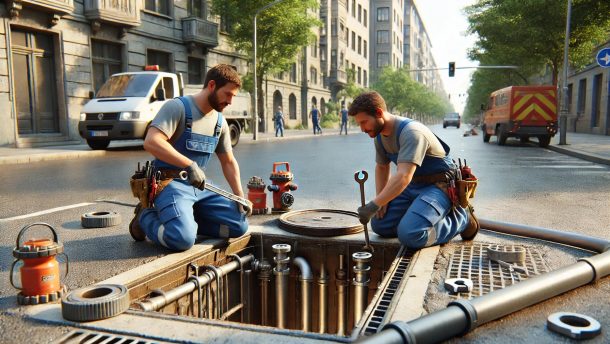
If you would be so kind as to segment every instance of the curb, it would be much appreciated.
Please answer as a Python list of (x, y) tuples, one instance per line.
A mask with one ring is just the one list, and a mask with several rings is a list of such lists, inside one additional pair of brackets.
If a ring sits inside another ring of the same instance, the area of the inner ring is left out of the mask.
[(600, 164), (610, 165), (610, 159), (601, 156), (593, 153), (589, 153), (572, 149), (560, 147), (553, 145), (549, 145), (547, 148), (553, 151), (563, 154), (571, 156), (584, 160)]
[(107, 153), (104, 149), (99, 151), (62, 151), (50, 153), (38, 153), (26, 155), (12, 156), (8, 156), (0, 157), (0, 165), (17, 164), (23, 164), (33, 162), (47, 161), (54, 160), (75, 158), (88, 157), (102, 156)]

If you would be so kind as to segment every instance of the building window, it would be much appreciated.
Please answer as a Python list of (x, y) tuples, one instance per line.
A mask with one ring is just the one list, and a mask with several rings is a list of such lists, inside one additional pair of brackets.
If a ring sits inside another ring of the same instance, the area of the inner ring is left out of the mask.
[(171, 10), (170, 1), (168, 0), (145, 0), (145, 9), (150, 11), (169, 16), (171, 15)]
[(358, 67), (357, 80), (358, 84), (362, 84), (362, 80), (361, 75), (362, 77), (362, 71), (361, 67)]
[(367, 42), (368, 41), (364, 40), (364, 47), (363, 54), (364, 52), (364, 57), (367, 58)]
[(351, 47), (355, 52), (356, 48), (356, 36), (354, 31), (352, 31), (351, 39), (352, 39), (351, 43)]
[(389, 54), (387, 53), (377, 53), (377, 67), (380, 68), (388, 66), (390, 63), (389, 58)]
[(93, 78), (93, 87), (96, 93), (99, 89), (110, 76), (114, 74), (122, 71), (121, 54), (122, 56), (122, 45), (100, 41), (92, 40), (92, 56)]
[(568, 97), (567, 95), (568, 103), (568, 113), (572, 113), (573, 99), (572, 100), (573, 94), (573, 85), (571, 82), (568, 86)]
[(389, 21), (389, 7), (381, 7), (377, 9), (377, 21), (380, 22), (385, 22)]
[(203, 84), (204, 80), (204, 76), (205, 62), (203, 59), (192, 57), (188, 57), (188, 84)]
[(337, 53), (336, 49), (332, 49), (331, 52), (331, 68), (336, 68), (337, 64), (336, 59)]
[(170, 54), (166, 52), (159, 51), (148, 49), (147, 52), (147, 65), (158, 65), (160, 70), (165, 72), (171, 71), (170, 66)]
[(367, 27), (368, 18), (367, 11), (368, 10), (364, 9), (364, 15), (363, 17), (364, 27)]
[(317, 57), (318, 43), (317, 38), (315, 38), (311, 46), (311, 56), (313, 57)]
[(586, 79), (581, 79), (579, 82), (578, 96), (577, 103), (577, 114), (581, 115), (584, 114), (585, 110), (586, 96), (587, 90)]
[(340, 56), (339, 62), (340, 60), (340, 66), (338, 67), (342, 68), (344, 65), (344, 52), (342, 52), (341, 51)]
[(337, 34), (337, 24), (333, 19), (331, 22), (331, 34), (332, 36), (336, 36)]
[(356, 0), (352, 0), (352, 15), (355, 19), (356, 15)]
[(359, 3), (358, 6), (358, 22), (362, 22), (362, 7)]
[(358, 36), (358, 54), (361, 54), (362, 48), (362, 40), (361, 36)]
[(385, 44), (389, 43), (389, 31), (387, 30), (380, 30), (378, 31), (377, 32), (377, 44)]
[(317, 83), (317, 69), (313, 67), (311, 67), (310, 70), (310, 83), (314, 84), (315, 86)]
[(296, 63), (293, 63), (291, 68), (290, 75), (290, 82), (296, 83), (297, 81), (297, 67)]
[(365, 69), (363, 72), (363, 78), (364, 86), (367, 87), (368, 85), (367, 71)]
[(297, 119), (297, 100), (295, 95), (291, 93), (289, 97), (289, 118), (293, 120)]
[(206, 0), (188, 0), (187, 5), (187, 10), (190, 18), (191, 17), (196, 17), (202, 19), (207, 19), (206, 12), (205, 14), (206, 4)]

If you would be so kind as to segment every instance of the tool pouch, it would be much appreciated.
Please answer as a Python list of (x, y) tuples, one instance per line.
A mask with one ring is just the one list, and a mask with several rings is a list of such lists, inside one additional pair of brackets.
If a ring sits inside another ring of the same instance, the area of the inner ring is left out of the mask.
[(464, 208), (468, 206), (469, 202), (468, 200), (474, 197), (476, 189), (478, 183), (478, 179), (472, 175), (469, 179), (461, 180), (456, 180), (457, 195), (458, 201), (460, 206)]
[(149, 191), (148, 182), (147, 178), (137, 178), (137, 175), (135, 175), (130, 178), (130, 186), (134, 197), (138, 198), (141, 204), (142, 208), (148, 208), (150, 203), (149, 202)]

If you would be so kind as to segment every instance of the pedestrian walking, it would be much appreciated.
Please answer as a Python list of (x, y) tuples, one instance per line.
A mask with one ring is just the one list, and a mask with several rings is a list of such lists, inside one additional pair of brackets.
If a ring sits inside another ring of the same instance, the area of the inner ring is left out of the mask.
[(320, 119), (320, 113), (315, 104), (312, 105), (312, 110), (310, 111), (309, 116), (312, 120), (313, 128), (313, 134), (316, 135), (316, 133), (322, 134), (322, 130), (319, 123)]
[(345, 131), (345, 135), (347, 135), (348, 117), (348, 111), (346, 108), (345, 104), (343, 104), (340, 112), (341, 116), (341, 120), (340, 133), (339, 132), (340, 136), (344, 128)]
[[(183, 251), (193, 246), (197, 235), (203, 235), (221, 238), (231, 238), (243, 236), (248, 228), (247, 216), (251, 213), (251, 209), (205, 189), (206, 178), (204, 171), (213, 153), (217, 155), (224, 175), (234, 194), (243, 198), (239, 166), (232, 151), (229, 127), (226, 120), (220, 113), (237, 94), (241, 86), (240, 77), (232, 66), (220, 63), (207, 72), (203, 89), (196, 94), (173, 99), (164, 104), (152, 122), (144, 141), (144, 148), (155, 157), (153, 174), (160, 182), (162, 189), (154, 198), (151, 209), (145, 204), (137, 204), (135, 217), (129, 225), (130, 233), (136, 241), (150, 240), (172, 250)], [(186, 181), (181, 178), (186, 171)]]
[[(449, 155), (449, 147), (437, 137), (424, 125), (412, 119), (393, 115), (387, 112), (385, 101), (377, 92), (367, 92), (357, 97), (350, 106), (349, 113), (364, 132), (373, 138), (376, 151), (376, 161), (375, 176), (377, 195), (373, 200), (357, 209), (361, 223), (366, 223), (371, 220), (372, 231), (383, 237), (397, 237), (401, 243), (411, 250), (446, 243), (459, 233), (464, 240), (472, 240), (476, 235), (480, 227), (470, 204), (464, 207), (450, 201), (448, 189), (453, 192), (453, 176), (457, 174), (457, 168)], [(390, 162), (397, 164), (396, 173), (391, 176)]]
[(283, 115), (281, 106), (278, 106), (276, 112), (273, 117), (276, 131), (275, 132), (275, 137), (278, 137), (278, 133), (279, 135), (280, 133), (282, 138), (284, 135), (284, 127), (285, 123)]

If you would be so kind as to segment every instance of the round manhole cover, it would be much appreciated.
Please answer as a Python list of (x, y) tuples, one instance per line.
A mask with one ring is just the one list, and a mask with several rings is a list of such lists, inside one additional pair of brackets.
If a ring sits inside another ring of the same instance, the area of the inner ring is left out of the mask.
[(353, 234), (361, 232), (363, 228), (359, 221), (357, 213), (349, 211), (329, 209), (309, 209), (303, 210), (291, 211), (280, 216), (280, 227), (287, 231), (297, 234), (309, 236), (326, 237)]

